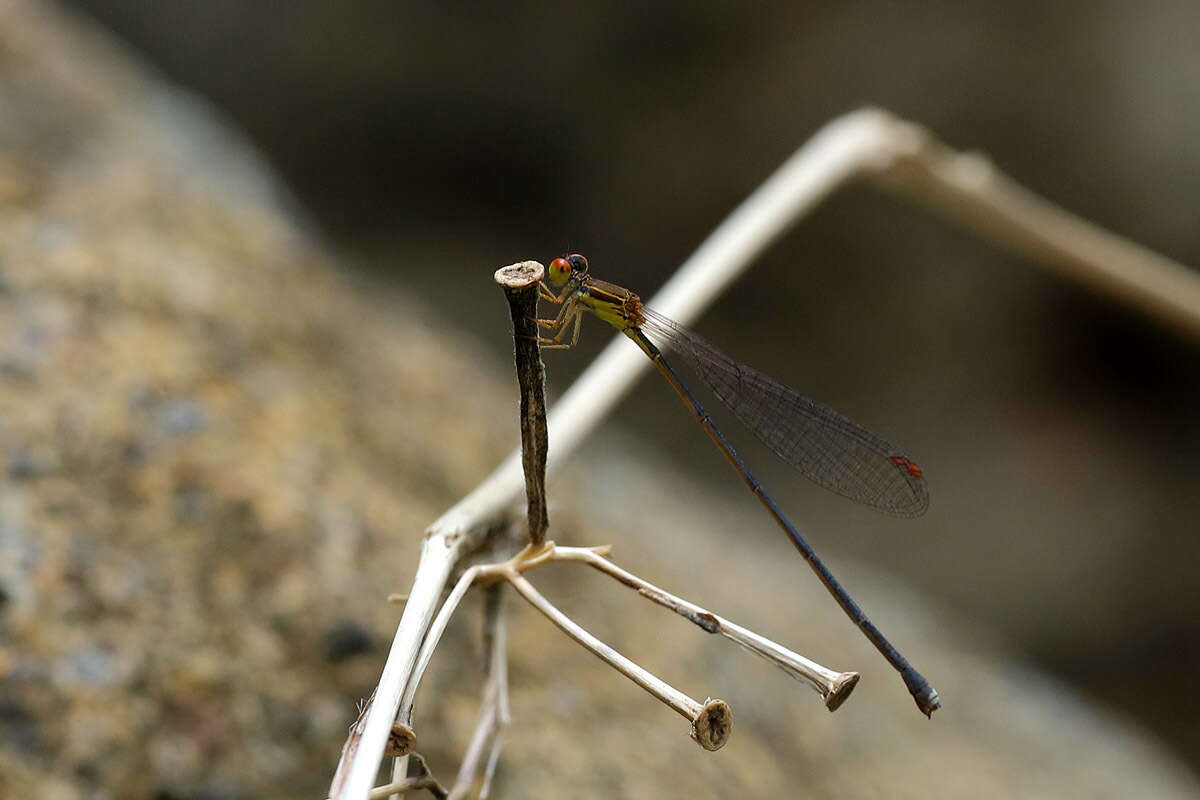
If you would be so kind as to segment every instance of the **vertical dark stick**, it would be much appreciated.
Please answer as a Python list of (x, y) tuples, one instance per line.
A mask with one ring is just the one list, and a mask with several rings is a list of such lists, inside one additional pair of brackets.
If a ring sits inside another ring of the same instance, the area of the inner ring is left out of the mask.
[(526, 261), (497, 270), (494, 278), (504, 290), (509, 303), (513, 327), (516, 371), (520, 390), (520, 417), (522, 464), (526, 483), (528, 524), (530, 543), (536, 546), (544, 544), (548, 523), (545, 489), (545, 472), (548, 444), (545, 414), (544, 369), (540, 356), (539, 331), (536, 321), (539, 282), (544, 274), (544, 267), (536, 261)]

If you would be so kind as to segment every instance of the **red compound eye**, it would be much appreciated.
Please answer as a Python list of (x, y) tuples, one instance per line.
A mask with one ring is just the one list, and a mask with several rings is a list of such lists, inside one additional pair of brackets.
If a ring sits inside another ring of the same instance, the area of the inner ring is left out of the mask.
[(550, 280), (557, 284), (565, 283), (569, 277), (571, 272), (571, 266), (566, 258), (560, 257), (552, 260), (548, 268)]

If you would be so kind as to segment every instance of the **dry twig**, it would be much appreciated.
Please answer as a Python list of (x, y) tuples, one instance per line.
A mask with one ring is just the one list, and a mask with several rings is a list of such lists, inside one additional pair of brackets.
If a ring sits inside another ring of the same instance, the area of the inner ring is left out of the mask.
[(777, 643), (665, 591), (618, 566), (607, 558), (607, 548), (554, 547), (552, 560), (583, 562), (609, 575), (653, 602), (671, 610), (692, 622), (706, 632), (723, 635), (758, 656), (774, 664), (792, 677), (807, 683), (821, 695), (830, 711), (834, 711), (849, 697), (861, 676), (856, 672), (836, 672), (783, 647)]
[(522, 470), (526, 488), (529, 540), (534, 546), (544, 543), (548, 524), (545, 479), (548, 445), (544, 388), (545, 375), (538, 342), (540, 335), (536, 321), (537, 285), (544, 273), (542, 265), (535, 261), (527, 261), (497, 271), (495, 280), (504, 290), (509, 303), (513, 329), (516, 368), (520, 393), (520, 418)]
[[(980, 156), (952, 152), (921, 127), (903, 122), (882, 111), (867, 108), (831, 121), (804, 145), (715, 230), (648, 304), (688, 325), (768, 245), (837, 187), (862, 176), (975, 228), (989, 238), (1200, 336), (1200, 279), (1195, 272), (1092, 225), (1020, 188)], [(346, 742), (331, 787), (331, 797), (361, 799), (369, 794), (394, 721), (411, 684), (415, 692), (417, 659), (426, 644), (440, 599), (455, 568), (481, 547), (489, 531), (504, 528), (525, 481), (520, 450), (504, 461), (488, 478), (429, 527), (423, 541), (417, 573), (378, 686)], [(556, 446), (547, 457), (551, 467), (572, 453), (649, 364), (635, 349), (614, 341), (557, 403), (549, 418), (550, 435)], [(531, 532), (544, 525), (528, 510)], [(738, 643), (766, 656), (750, 638)], [(680, 606), (680, 614), (695, 609)]]
[(485, 631), (488, 643), (485, 670), (487, 681), (476, 727), (462, 761), (456, 780), (449, 793), (450, 800), (458, 800), (467, 797), (476, 784), (482, 781), (480, 796), (485, 797), (499, 755), (503, 728), (510, 723), (507, 680), (506, 635), (504, 618), (500, 611), (499, 585), (493, 585), (486, 590)]

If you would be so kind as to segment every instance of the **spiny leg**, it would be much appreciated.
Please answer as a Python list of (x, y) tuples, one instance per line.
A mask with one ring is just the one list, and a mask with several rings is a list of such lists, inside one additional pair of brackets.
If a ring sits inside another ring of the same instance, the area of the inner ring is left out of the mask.
[[(577, 307), (573, 316), (574, 325), (571, 326), (572, 319), (568, 319), (559, 329), (556, 335), (552, 338), (539, 337), (538, 341), (542, 344), (542, 349), (568, 349), (573, 347), (578, 343), (582, 320), (582, 313)], [(573, 331), (570, 343), (560, 343), (560, 341), (565, 334), (568, 326), (572, 327)]]
[(557, 305), (563, 303), (567, 296), (569, 290), (569, 286), (564, 286), (561, 293), (556, 294), (546, 285), (545, 281), (539, 281), (539, 298)]
[[(581, 311), (576, 304), (567, 299), (571, 290), (570, 286), (564, 286), (561, 292), (557, 294), (546, 285), (545, 281), (539, 281), (539, 298), (561, 306), (555, 319), (534, 319), (538, 326), (558, 330), (553, 337), (538, 337), (538, 341), (546, 349), (568, 349), (574, 346), (578, 340), (582, 317)], [(560, 342), (572, 321), (574, 321), (571, 343), (564, 344)]]
[(565, 290), (564, 297), (555, 300), (562, 303), (559, 311), (555, 318), (550, 320), (542, 319), (535, 319), (536, 323), (541, 327), (546, 328), (559, 328), (565, 326), (570, 320), (572, 315), (578, 313), (578, 309), (576, 303), (572, 301), (565, 301)]

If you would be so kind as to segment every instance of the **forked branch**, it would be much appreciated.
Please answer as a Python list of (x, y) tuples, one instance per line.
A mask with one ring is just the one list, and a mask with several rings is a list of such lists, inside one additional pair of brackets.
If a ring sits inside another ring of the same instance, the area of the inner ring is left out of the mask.
[[(955, 152), (936, 140), (927, 130), (877, 110), (864, 109), (833, 120), (819, 131), (733, 212), (703, 243), (649, 304), (682, 324), (690, 324), (770, 243), (815, 207), (828, 193), (861, 176), (976, 229), (988, 238), (1175, 325), (1193, 336), (1200, 336), (1200, 279), (1196, 272), (1086, 222), (1023, 189), (980, 156)], [(378, 686), (346, 742), (331, 787), (331, 796), (361, 800), (369, 795), (391, 730), (405, 697), (442, 596), (453, 574), (483, 545), (489, 532), (506, 528), (526, 479), (519, 450), (426, 531), (415, 579)], [(648, 364), (635, 349), (612, 343), (564, 395), (549, 415), (549, 433), (556, 446), (548, 454), (550, 466), (569, 456), (632, 385)], [(545, 529), (529, 509), (530, 530)], [(740, 643), (759, 654), (758, 644), (748, 638)], [(695, 609), (679, 606), (678, 613), (695, 614)], [(735, 630), (721, 620), (722, 633)]]
[(580, 561), (614, 578), (624, 585), (634, 589), (645, 598), (676, 613), (692, 622), (706, 632), (724, 636), (749, 651), (778, 667), (795, 679), (805, 682), (821, 695), (830, 711), (834, 711), (849, 697), (861, 676), (856, 672), (838, 672), (822, 666), (766, 638), (670, 593), (619, 567), (608, 558), (608, 548), (555, 547), (552, 560), (565, 561)]

